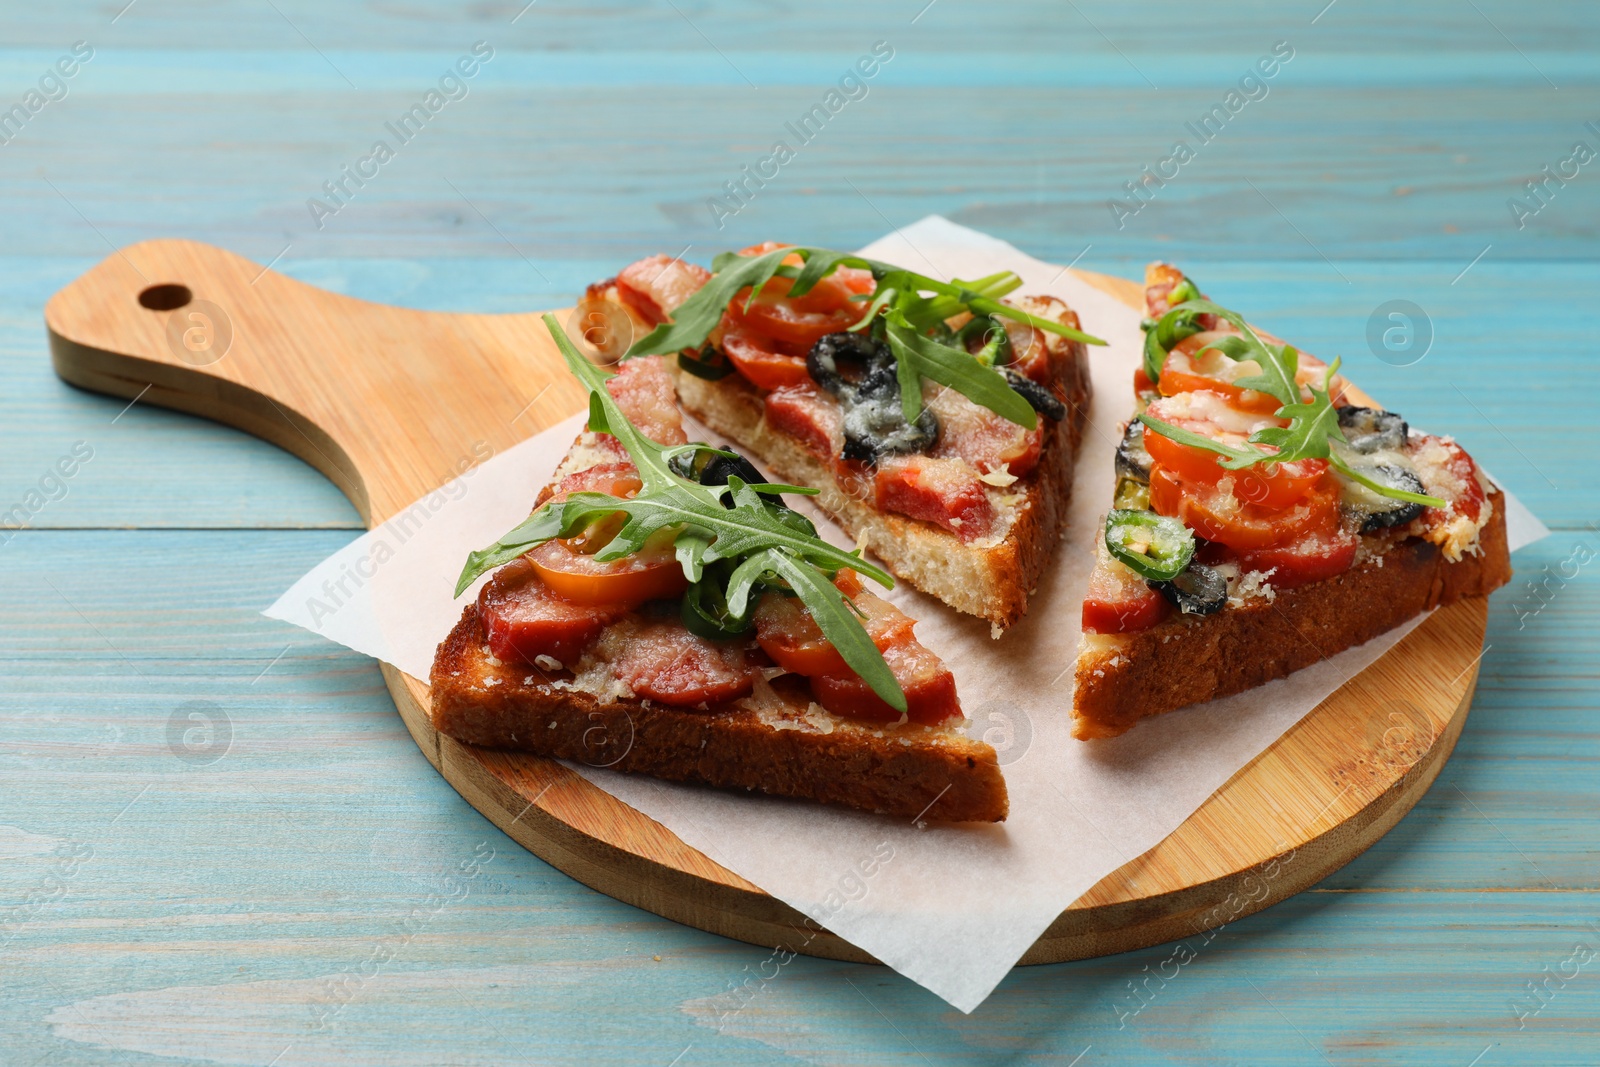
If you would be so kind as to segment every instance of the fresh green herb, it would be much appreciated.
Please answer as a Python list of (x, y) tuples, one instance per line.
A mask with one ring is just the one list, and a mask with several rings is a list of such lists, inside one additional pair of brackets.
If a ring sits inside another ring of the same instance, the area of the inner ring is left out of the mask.
[[(1298, 381), (1298, 352), (1292, 345), (1268, 343), (1237, 313), (1198, 296), (1192, 282), (1185, 278), (1174, 294), (1186, 287), (1197, 295), (1174, 306), (1145, 332), (1145, 371), (1156, 382), (1169, 352), (1181, 339), (1199, 332), (1198, 316), (1208, 314), (1230, 323), (1240, 332), (1211, 340), (1197, 355), (1214, 349), (1235, 362), (1254, 361), (1261, 372), (1234, 380), (1233, 385), (1271, 395), (1281, 403), (1275, 415), (1290, 420), (1287, 427), (1268, 426), (1250, 434), (1247, 445), (1230, 445), (1186, 430), (1144, 413), (1137, 417), (1148, 427), (1175, 442), (1216, 453), (1221, 467), (1235, 471), (1265, 463), (1284, 463), (1307, 459), (1325, 459), (1338, 471), (1381, 495), (1435, 507), (1446, 506), (1443, 500), (1384, 485), (1355, 473), (1333, 448), (1346, 443), (1328, 389), (1343, 360), (1336, 359), (1325, 373), (1322, 388), (1307, 386), (1313, 399), (1305, 402)], [(1272, 452), (1249, 446), (1255, 444), (1268, 446)]]
[(966, 350), (972, 340), (981, 340), (983, 346), (973, 355), (981, 365), (988, 366), (1004, 365), (1011, 362), (1014, 357), (1013, 347), (1009, 334), (997, 319), (986, 315), (979, 315), (971, 318), (955, 335), (956, 347)]
[(1332, 452), (1329, 457), (1330, 464), (1348, 478), (1383, 496), (1391, 498), (1432, 507), (1443, 507), (1445, 502), (1437, 498), (1404, 490), (1378, 482), (1349, 465), (1338, 452)]
[[(675, 310), (673, 321), (659, 326), (631, 347), (628, 356), (700, 350), (738, 293), (748, 287), (747, 309), (774, 276), (791, 279), (790, 296), (801, 297), (841, 266), (871, 271), (875, 281), (874, 292), (861, 297), (869, 306), (855, 330), (873, 328), (881, 320), (897, 360), (904, 414), (909, 422), (921, 411), (921, 379), (936, 381), (1030, 430), (1038, 424), (1035, 412), (995, 369), (1002, 343), (1009, 352), (1009, 341), (995, 343), (995, 351), (975, 357), (954, 342), (944, 321), (963, 312), (989, 319), (1005, 318), (1084, 343), (1100, 345), (1106, 342), (1064, 325), (1001, 303), (999, 299), (1022, 284), (1013, 272), (1000, 272), (975, 281), (943, 281), (858, 255), (817, 248), (790, 247), (751, 256), (723, 253), (714, 260), (711, 280)], [(801, 268), (782, 263), (791, 255), (803, 259)]]
[(1037, 413), (998, 371), (979, 362), (963, 349), (940, 343), (922, 333), (897, 309), (890, 309), (885, 317), (885, 336), (896, 359), (903, 413), (907, 423), (913, 422), (922, 411), (921, 377), (931, 379), (958, 391), (973, 401), (1028, 429), (1037, 426)]
[(1169, 581), (1177, 577), (1189, 565), (1196, 548), (1195, 535), (1180, 521), (1145, 510), (1112, 510), (1107, 516), (1104, 535), (1106, 547), (1112, 556), (1141, 576), (1154, 581)]
[(695, 616), (690, 628), (707, 635), (744, 632), (758, 588), (784, 588), (799, 596), (830, 643), (879, 696), (899, 712), (907, 709), (904, 694), (881, 654), (831, 579), (839, 570), (848, 568), (889, 588), (894, 584), (890, 575), (853, 553), (830, 545), (792, 519), (762, 494), (812, 493), (816, 490), (778, 484), (750, 484), (731, 476), (726, 486), (704, 486), (673, 471), (673, 459), (690, 453), (713, 450), (700, 443), (665, 448), (644, 435), (625, 417), (604, 386), (610, 374), (583, 358), (550, 314), (543, 319), (572, 373), (590, 390), (589, 429), (617, 436), (636, 466), (643, 488), (628, 500), (592, 492), (575, 492), (563, 501), (548, 503), (492, 545), (470, 554), (455, 589), (458, 596), (478, 577), (551, 539), (571, 536), (604, 516), (622, 513), (628, 518), (614, 538), (594, 555), (598, 562), (618, 559), (638, 551), (650, 537), (663, 530), (675, 530), (674, 549), (691, 587), (685, 598), (685, 619)]

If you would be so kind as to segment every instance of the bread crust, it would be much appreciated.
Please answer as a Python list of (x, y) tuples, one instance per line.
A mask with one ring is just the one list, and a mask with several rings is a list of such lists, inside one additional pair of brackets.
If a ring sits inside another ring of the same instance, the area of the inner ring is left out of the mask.
[(1511, 578), (1503, 493), (1495, 490), (1489, 498), (1494, 512), (1479, 534), (1479, 550), (1451, 564), (1436, 545), (1416, 537), (1402, 539), (1340, 575), (1295, 589), (1278, 591), (1272, 601), (1258, 600), (1205, 617), (1175, 615), (1147, 630), (1086, 643), (1077, 661), (1073, 719), (1074, 737), (1088, 739), (1119, 735), (1143, 718), (1254, 688), (1372, 639), (1427, 610), (1469, 596), (1486, 596)]
[(939, 822), (1004, 820), (1008, 807), (1006, 787), (993, 748), (950, 729), (871, 726), (828, 717), (829, 733), (803, 722), (810, 697), (784, 690), (781, 677), (773, 687), (793, 715), (764, 715), (741, 704), (714, 705), (710, 710), (681, 709), (633, 699), (609, 701), (557, 684), (573, 676), (495, 659), (487, 651), (483, 626), (474, 603), (438, 648), (431, 673), (431, 719), (437, 731), (467, 744), (522, 751), (676, 781), (754, 791)]
[(1010, 489), (1024, 497), (1004, 538), (992, 548), (965, 545), (959, 537), (935, 525), (877, 509), (873, 502), (860, 500), (840, 486), (831, 467), (792, 436), (769, 427), (761, 394), (737, 374), (712, 382), (678, 371), (679, 402), (692, 416), (753, 454), (781, 480), (820, 489), (813, 501), (884, 563), (892, 573), (955, 609), (988, 620), (995, 635), (1023, 618), (1031, 595), (1060, 538), (1070, 499), (1074, 465), (1080, 446), (1091, 394), (1085, 353), (1081, 344), (1071, 342), (1060, 373), (1068, 415), (1059, 423), (1046, 422), (1039, 465)]

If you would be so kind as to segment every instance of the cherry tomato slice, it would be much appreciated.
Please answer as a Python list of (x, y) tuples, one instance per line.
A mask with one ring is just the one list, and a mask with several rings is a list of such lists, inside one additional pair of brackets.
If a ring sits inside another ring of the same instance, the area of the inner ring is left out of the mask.
[(1150, 507), (1159, 514), (1177, 517), (1199, 536), (1242, 551), (1295, 541), (1313, 531), (1327, 531), (1337, 524), (1338, 487), (1330, 477), (1320, 480), (1305, 498), (1286, 508), (1272, 508), (1241, 500), (1222, 485), (1182, 481), (1174, 472), (1158, 465), (1151, 470)]
[(1353, 565), (1359, 541), (1357, 534), (1335, 526), (1331, 531), (1320, 531), (1294, 541), (1239, 553), (1238, 561), (1243, 571), (1272, 572), (1268, 582), (1277, 589), (1292, 589), (1344, 573)]
[[(777, 277), (768, 280), (753, 303), (746, 307), (751, 291), (747, 288), (739, 291), (730, 302), (724, 320), (725, 329), (759, 336), (771, 342), (777, 351), (803, 357), (820, 337), (845, 330), (860, 321), (867, 308), (867, 302), (851, 298), (872, 291), (876, 284), (870, 272), (852, 268), (838, 268), (801, 297), (790, 297), (793, 279)], [(740, 255), (759, 255), (788, 246), (772, 241), (742, 251)], [(797, 256), (785, 257), (785, 265), (799, 266), (802, 260)]]
[[(904, 639), (883, 650), (885, 660), (901, 687), (907, 702), (906, 719), (912, 723), (935, 725), (962, 714), (953, 675), (936, 655), (908, 635)], [(852, 672), (847, 675), (824, 675), (811, 677), (810, 686), (814, 698), (827, 710), (842, 716), (875, 722), (894, 723), (900, 721), (901, 715), (879, 697), (863, 679)]]
[(1149, 427), (1144, 436), (1145, 447), (1156, 465), (1177, 475), (1184, 481), (1212, 486), (1231, 477), (1232, 494), (1241, 501), (1269, 508), (1286, 508), (1306, 497), (1322, 479), (1328, 468), (1328, 461), (1317, 459), (1302, 460), (1284, 464), (1263, 464), (1237, 471), (1231, 471), (1219, 465), (1217, 454), (1175, 442)]
[(653, 550), (649, 548), (617, 560), (600, 562), (591, 555), (575, 551), (562, 541), (552, 540), (534, 549), (525, 556), (548, 588), (558, 596), (575, 604), (591, 606), (634, 606), (649, 600), (676, 597), (687, 588), (687, 581), (671, 547)]
[[(829, 642), (799, 599), (775, 591), (764, 595), (753, 616), (759, 644), (775, 663), (789, 671), (810, 677), (829, 674), (840, 675), (853, 673), (835, 647)], [(849, 574), (857, 590), (851, 599), (865, 615), (862, 625), (880, 650), (909, 637), (914, 621), (892, 605), (873, 595), (860, 592), (859, 579), (851, 572), (840, 572)], [(836, 580), (843, 592), (848, 583)]]
[(722, 347), (735, 369), (760, 390), (767, 391), (811, 382), (804, 357), (779, 352), (768, 340), (756, 334), (735, 329), (726, 331), (723, 336)]
[(1275, 415), (1282, 402), (1270, 394), (1237, 386), (1215, 374), (1207, 365), (1212, 359), (1233, 362), (1216, 351), (1207, 352), (1206, 363), (1197, 362), (1185, 346), (1198, 351), (1199, 344), (1191, 344), (1196, 337), (1216, 335), (1197, 335), (1184, 340), (1168, 354), (1161, 371), (1158, 389), (1162, 396), (1173, 396), (1182, 393), (1200, 391), (1212, 392), (1224, 397), (1238, 410), (1267, 415)]
[[(1309, 459), (1280, 464), (1259, 464), (1236, 472), (1220, 466), (1218, 454), (1173, 440), (1148, 426), (1143, 441), (1155, 464), (1191, 483), (1213, 485), (1230, 478), (1235, 498), (1269, 508), (1285, 508), (1307, 496), (1328, 470), (1327, 460)], [(1153, 402), (1148, 409), (1150, 416), (1203, 436), (1240, 445), (1255, 427), (1281, 424), (1282, 420), (1260, 418), (1259, 413), (1242, 413), (1218, 399), (1200, 400), (1188, 397), (1175, 401), (1164, 399)]]

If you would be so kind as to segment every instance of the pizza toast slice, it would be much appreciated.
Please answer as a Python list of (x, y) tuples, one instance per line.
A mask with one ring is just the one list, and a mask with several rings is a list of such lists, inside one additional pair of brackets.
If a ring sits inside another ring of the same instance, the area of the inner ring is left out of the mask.
[(1085, 343), (1102, 343), (1082, 332), (1077, 315), (1060, 300), (1046, 296), (1009, 298), (1022, 281), (1009, 271), (970, 282), (945, 282), (860, 256), (768, 243), (718, 257), (711, 270), (661, 255), (642, 260), (589, 289), (578, 309), (579, 321), (601, 327), (587, 334), (604, 358), (661, 353), (674, 361), (683, 408), (788, 481), (818, 489), (817, 504), (897, 575), (955, 609), (988, 620), (995, 635), (1020, 619), (1060, 536), (1090, 393)]
[(1503, 495), (1453, 439), (1416, 432), (1398, 414), (1385, 410), (1321, 361), (1249, 325), (1241, 316), (1204, 298), (1192, 281), (1171, 265), (1157, 263), (1146, 271), (1145, 361), (1135, 375), (1135, 409), (1116, 454), (1117, 485), (1083, 607), (1083, 637), (1075, 669), (1074, 733), (1080, 740), (1121, 734), (1142, 718), (1257, 687), (1376, 637), (1424, 611), (1469, 596), (1484, 596), (1511, 578)]
[(432, 722), (441, 733), (469, 744), (531, 752), (665, 779), (759, 792), (932, 821), (999, 821), (1007, 812), (1006, 788), (993, 747), (967, 737), (954, 677), (944, 663), (915, 637), (913, 620), (866, 589), (867, 582), (893, 583), (878, 567), (819, 538), (810, 521), (786, 506), (780, 493), (805, 490), (767, 484), (747, 459), (688, 441), (664, 358), (630, 358), (613, 375), (587, 362), (547, 316), (569, 367), (591, 390), (590, 419), (524, 523), (469, 559), (457, 594), (485, 572), (492, 575), (437, 651), (430, 678)]

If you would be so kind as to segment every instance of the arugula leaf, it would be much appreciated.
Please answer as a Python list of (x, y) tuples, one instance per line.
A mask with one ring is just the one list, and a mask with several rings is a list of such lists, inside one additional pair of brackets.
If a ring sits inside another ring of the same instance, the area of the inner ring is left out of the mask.
[[(1249, 441), (1272, 446), (1276, 451), (1275, 461), (1280, 462), (1311, 458), (1327, 458), (1330, 453), (1330, 441), (1345, 442), (1336, 411), (1327, 392), (1333, 377), (1343, 362), (1337, 357), (1325, 374), (1322, 390), (1311, 387), (1312, 401), (1288, 403), (1278, 409), (1277, 416), (1291, 420), (1288, 427), (1267, 427), (1254, 432)], [(1290, 379), (1294, 381), (1295, 367), (1294, 350), (1288, 346), (1283, 346), (1288, 354)]]
[(1245, 446), (1233, 446), (1171, 424), (1141, 412), (1137, 417), (1140, 422), (1157, 433), (1175, 442), (1195, 448), (1213, 452), (1226, 459), (1218, 461), (1222, 467), (1232, 470), (1237, 470), (1275, 458), (1266, 452)]
[[(1031, 429), (1038, 424), (1034, 411), (1001, 375), (970, 372), (966, 364), (977, 364), (979, 372), (986, 369), (966, 351), (928, 339), (925, 334), (960, 313), (1005, 318), (1084, 343), (1102, 345), (1106, 342), (1073, 328), (1004, 304), (999, 299), (1023, 284), (1016, 274), (1006, 270), (972, 281), (942, 281), (883, 262), (849, 253), (811, 247), (786, 247), (753, 256), (724, 252), (713, 260), (713, 277), (674, 311), (673, 321), (659, 326), (635, 343), (626, 355), (668, 354), (701, 349), (720, 322), (724, 311), (746, 286), (751, 291), (744, 305), (747, 309), (774, 276), (792, 279), (788, 296), (801, 297), (841, 266), (871, 271), (875, 282), (874, 292), (856, 297), (868, 302), (862, 318), (850, 331), (866, 330), (883, 316), (893, 335), (890, 342), (900, 363), (899, 375), (903, 408), (909, 421), (921, 408), (920, 378), (930, 378), (957, 390), (1008, 419)], [(792, 255), (803, 259), (802, 267), (785, 266), (782, 261)], [(702, 363), (684, 363), (691, 372), (701, 373)]]
[(1427, 495), (1414, 493), (1386, 485), (1368, 477), (1350, 465), (1335, 451), (1329, 456), (1330, 464), (1346, 476), (1380, 495), (1432, 507), (1442, 508), (1446, 506), (1446, 501)]
[(558, 535), (561, 529), (560, 512), (545, 506), (489, 547), (469, 553), (468, 559), (458, 580), (454, 595), (458, 598), (477, 577), (514, 560), (533, 548)]
[(629, 500), (592, 492), (575, 492), (563, 501), (547, 503), (490, 547), (471, 553), (456, 586), (458, 596), (479, 576), (554, 538), (572, 536), (599, 518), (620, 513), (627, 516), (622, 528), (593, 558), (601, 562), (629, 556), (663, 531), (671, 531), (676, 556), (694, 590), (708, 582), (727, 581), (727, 588), (699, 588), (696, 604), (722, 620), (699, 619), (706, 626), (743, 620), (757, 585), (785, 585), (801, 598), (825, 636), (879, 697), (903, 713), (905, 695), (857, 618), (841, 607), (844, 597), (830, 581), (839, 569), (850, 569), (889, 588), (893, 578), (854, 552), (838, 548), (817, 537), (808, 524), (763, 498), (768, 494), (812, 491), (784, 485), (749, 484), (734, 476), (724, 486), (706, 486), (677, 474), (669, 465), (673, 458), (694, 451), (718, 451), (704, 445), (660, 446), (632, 425), (604, 387), (611, 374), (584, 359), (550, 314), (544, 321), (572, 373), (590, 390), (589, 429), (617, 436), (636, 465), (643, 488)]
[[(1223, 469), (1237, 470), (1263, 463), (1284, 463), (1307, 459), (1324, 459), (1343, 474), (1382, 496), (1437, 507), (1446, 506), (1443, 500), (1382, 484), (1355, 471), (1332, 447), (1334, 442), (1344, 444), (1345, 440), (1329, 395), (1329, 387), (1343, 360), (1337, 358), (1325, 373), (1322, 389), (1311, 386), (1312, 401), (1287, 404), (1278, 409), (1277, 416), (1290, 419), (1289, 427), (1265, 427), (1251, 434), (1247, 441), (1273, 448), (1273, 453), (1246, 446), (1230, 445), (1170, 424), (1144, 413), (1138, 415), (1140, 421), (1156, 432), (1178, 443), (1217, 453)], [(1283, 346), (1289, 352), (1291, 380), (1294, 372), (1292, 347)]]
[(712, 278), (673, 312), (673, 320), (657, 327), (630, 348), (627, 357), (650, 354), (669, 354), (686, 349), (699, 349), (719, 323), (724, 311), (741, 289), (749, 287), (752, 291), (745, 304), (747, 308), (768, 281), (780, 272), (783, 259), (800, 252), (806, 261), (790, 290), (791, 295), (800, 296), (810, 291), (823, 276), (842, 265), (871, 270), (875, 276), (895, 272), (897, 268), (850, 254), (818, 249), (779, 248), (756, 256), (741, 256), (735, 253), (723, 253), (714, 260)]
[(701, 580), (706, 562), (706, 554), (714, 540), (701, 531), (693, 529), (686, 529), (677, 536), (674, 543), (675, 554), (685, 576), (692, 584)]
[(913, 422), (922, 411), (920, 377), (929, 378), (957, 391), (1010, 421), (1029, 429), (1037, 427), (1037, 413), (998, 371), (981, 363), (964, 350), (939, 343), (916, 330), (898, 310), (890, 310), (886, 317), (885, 335), (897, 362), (903, 412), (907, 422)]
[(814, 568), (807, 566), (778, 550), (768, 550), (767, 560), (774, 572), (785, 580), (806, 605), (817, 624), (845, 661), (873, 690), (897, 711), (905, 713), (907, 709), (905, 697), (891, 670), (857, 616), (857, 612), (836, 586)]

